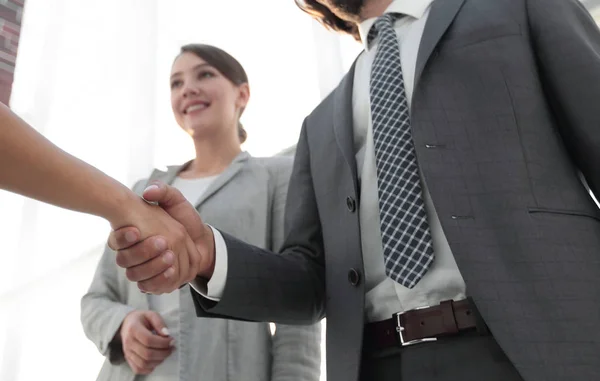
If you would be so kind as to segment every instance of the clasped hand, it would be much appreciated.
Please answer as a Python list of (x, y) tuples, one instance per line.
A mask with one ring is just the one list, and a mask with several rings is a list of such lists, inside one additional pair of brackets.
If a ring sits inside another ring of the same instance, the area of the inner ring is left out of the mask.
[(136, 283), (141, 291), (154, 294), (169, 293), (198, 277), (209, 280), (214, 269), (214, 240), (211, 228), (203, 223), (195, 208), (189, 203), (177, 189), (162, 183), (157, 182), (147, 188), (142, 195), (147, 202), (156, 202), (158, 206), (149, 204), (140, 200), (132, 200), (131, 205), (123, 205), (129, 210), (128, 226), (118, 227), (111, 232), (108, 242), (109, 247), (117, 252), (116, 263), (126, 270), (126, 275), (129, 280)]

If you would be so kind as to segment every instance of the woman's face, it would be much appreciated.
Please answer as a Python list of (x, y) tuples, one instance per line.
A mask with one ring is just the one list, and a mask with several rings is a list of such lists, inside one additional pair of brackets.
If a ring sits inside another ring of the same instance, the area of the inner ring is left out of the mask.
[(245, 107), (249, 97), (248, 83), (236, 86), (216, 69), (193, 53), (185, 52), (178, 57), (172, 67), (170, 84), (172, 109), (177, 123), (192, 136), (197, 137), (223, 133), (225, 129), (237, 137), (237, 127), (240, 114)]

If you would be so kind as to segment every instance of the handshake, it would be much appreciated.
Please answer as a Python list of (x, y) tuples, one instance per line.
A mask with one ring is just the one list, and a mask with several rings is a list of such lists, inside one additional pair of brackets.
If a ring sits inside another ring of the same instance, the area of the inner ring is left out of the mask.
[(139, 289), (144, 292), (155, 294), (169, 293), (198, 277), (209, 280), (214, 270), (215, 257), (214, 240), (212, 228), (203, 223), (196, 210), (177, 189), (160, 182), (154, 182), (144, 190), (143, 197), (146, 203), (137, 196), (133, 199), (126, 201), (124, 221), (128, 221), (126, 226), (114, 226), (108, 241), (109, 247), (117, 253), (116, 258), (117, 265), (125, 269), (127, 278), (133, 282), (137, 282)]

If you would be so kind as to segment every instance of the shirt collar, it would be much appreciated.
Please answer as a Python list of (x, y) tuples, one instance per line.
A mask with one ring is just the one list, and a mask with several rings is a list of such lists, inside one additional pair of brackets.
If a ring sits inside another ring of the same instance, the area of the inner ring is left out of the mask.
[[(383, 13), (399, 13), (411, 17), (415, 19), (419, 19), (424, 16), (426, 11), (434, 0), (394, 0)], [(373, 17), (362, 21), (359, 25), (359, 33), (365, 50), (368, 51), (367, 40), (368, 33), (373, 26), (377, 18)]]

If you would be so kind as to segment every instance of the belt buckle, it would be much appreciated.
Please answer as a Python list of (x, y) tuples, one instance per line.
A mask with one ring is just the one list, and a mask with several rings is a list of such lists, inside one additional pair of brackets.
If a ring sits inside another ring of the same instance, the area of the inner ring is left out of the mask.
[[(397, 313), (393, 315), (396, 319), (396, 325), (397, 323), (396, 329), (400, 341), (401, 347), (427, 342), (433, 342), (438, 340), (434, 337), (430, 337), (406, 341), (405, 340), (402, 333), (406, 328), (402, 326), (401, 317), (405, 312), (401, 313)], [(412, 310), (418, 310), (423, 309), (430, 308), (430, 306), (424, 306), (422, 307), (418, 307)]]

